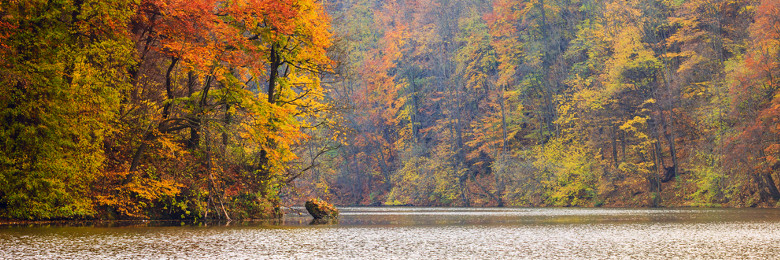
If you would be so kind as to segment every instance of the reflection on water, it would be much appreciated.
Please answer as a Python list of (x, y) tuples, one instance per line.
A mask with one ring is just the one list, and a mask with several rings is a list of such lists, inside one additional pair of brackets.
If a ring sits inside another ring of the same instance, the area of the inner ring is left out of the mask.
[(765, 209), (528, 209), (412, 208), (342, 208), (338, 224), (310, 225), (311, 217), (294, 215), (277, 222), (235, 222), (216, 225), (182, 225), (177, 222), (154, 222), (117, 225), (91, 224), (87, 226), (0, 226), (0, 259), (33, 258), (272, 258), (280, 259), (299, 258), (373, 258), (406, 259), (432, 258), (639, 258), (775, 258), (780, 252), (780, 211)]

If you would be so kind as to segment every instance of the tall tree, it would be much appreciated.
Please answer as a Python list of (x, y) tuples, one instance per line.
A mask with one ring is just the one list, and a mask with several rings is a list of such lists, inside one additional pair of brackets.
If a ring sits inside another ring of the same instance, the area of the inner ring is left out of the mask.
[(77, 218), (93, 216), (96, 212), (90, 197), (90, 184), (101, 174), (105, 161), (103, 146), (107, 136), (118, 130), (112, 127), (112, 120), (117, 116), (121, 93), (129, 87), (127, 70), (135, 61), (129, 36), (124, 30), (133, 14), (135, 6), (131, 1), (114, 1), (64, 0), (60, 1), (5, 1), (0, 4), (0, 34), (3, 40), (0, 49), (0, 117), (4, 123), (0, 127), (0, 138), (4, 140), (0, 146), (0, 218), (38, 219)]

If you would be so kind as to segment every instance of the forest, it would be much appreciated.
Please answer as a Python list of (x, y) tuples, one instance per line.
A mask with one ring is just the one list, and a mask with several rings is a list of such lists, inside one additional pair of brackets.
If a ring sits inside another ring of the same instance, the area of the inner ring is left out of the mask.
[(735, 207), (777, 207), (780, 158), (780, 1), (700, 0), (339, 0), (329, 1), (335, 45), (340, 50), (332, 55), (343, 69), (341, 89), (355, 103), (342, 115), (350, 132), (343, 147), (322, 160), (321, 166), (294, 182), (300, 188), (345, 205), (490, 206)]
[(246, 219), (279, 217), (287, 206), (300, 206), (305, 199), (319, 197), (338, 205), (370, 205), (546, 207), (777, 207), (780, 190), (780, 0), (105, 0), (3, 0), (0, 7), (0, 219)]

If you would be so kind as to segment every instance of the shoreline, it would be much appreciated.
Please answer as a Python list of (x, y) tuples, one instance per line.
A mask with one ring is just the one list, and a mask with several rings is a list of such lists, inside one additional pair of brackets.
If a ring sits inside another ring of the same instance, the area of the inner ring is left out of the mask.
[[(81, 227), (85, 226), (100, 227), (159, 227), (182, 226), (225, 226), (250, 223), (255, 224), (263, 224), (274, 225), (284, 223), (284, 218), (293, 219), (302, 218), (309, 219), (313, 218), (301, 207), (289, 207), (283, 216), (277, 218), (257, 219), (243, 219), (231, 220), (217, 219), (203, 220), (181, 219), (151, 219), (119, 220), (83, 219), (39, 220), (24, 220), (0, 219), (0, 227), (19, 226), (66, 226)], [(780, 209), (779, 207), (758, 207), (704, 206), (678, 206), (656, 207), (628, 207), (612, 206), (590, 207), (579, 206), (565, 207), (544, 206), (530, 207), (466, 207), (444, 206), (382, 205), (383, 206), (361, 205), (341, 205), (336, 208), (434, 208), (450, 209), (454, 208), (475, 209), (540, 209), (563, 208), (598, 209), (701, 209)]]

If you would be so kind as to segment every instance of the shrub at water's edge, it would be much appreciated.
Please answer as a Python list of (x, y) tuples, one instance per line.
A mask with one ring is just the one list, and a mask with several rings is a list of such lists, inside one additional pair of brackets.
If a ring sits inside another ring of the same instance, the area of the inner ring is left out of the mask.
[(305, 207), (309, 213), (315, 220), (324, 219), (338, 219), (339, 211), (331, 204), (325, 201), (318, 198), (308, 200), (305, 204)]

